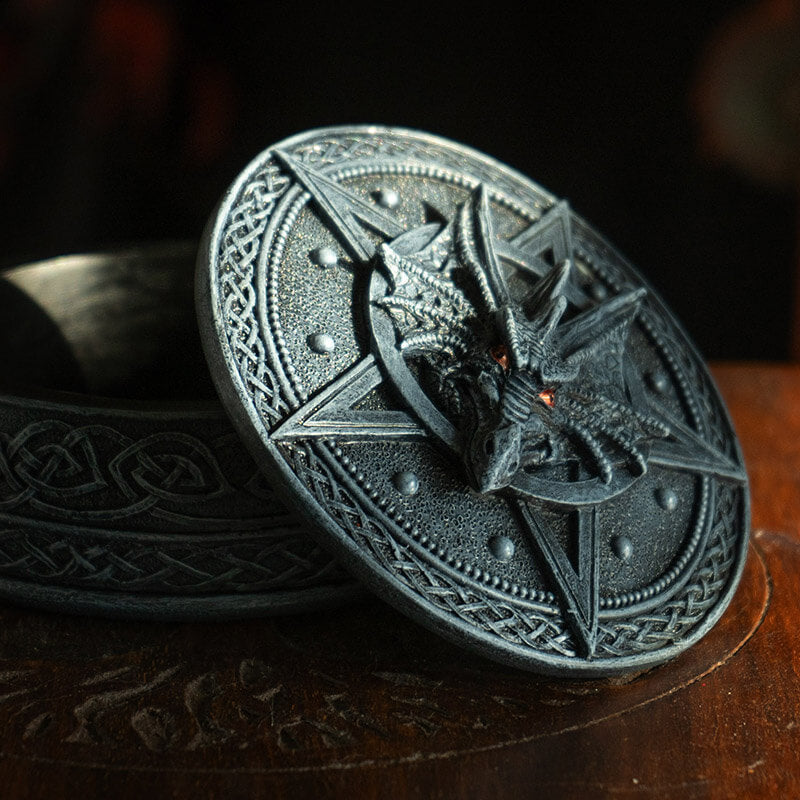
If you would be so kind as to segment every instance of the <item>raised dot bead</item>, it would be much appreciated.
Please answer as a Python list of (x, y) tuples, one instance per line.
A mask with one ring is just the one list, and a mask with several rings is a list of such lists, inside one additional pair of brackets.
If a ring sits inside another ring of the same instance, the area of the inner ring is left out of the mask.
[(383, 207), (389, 209), (393, 209), (397, 207), (400, 201), (400, 198), (398, 194), (395, 190), (387, 188), (381, 188), (376, 194), (377, 203)]
[(515, 545), (511, 539), (503, 535), (497, 535), (490, 538), (487, 544), (490, 551), (494, 557), (500, 561), (505, 562), (509, 561), (513, 557), (515, 550)]
[(333, 337), (326, 333), (322, 332), (318, 332), (309, 336), (307, 342), (311, 350), (319, 354), (329, 354), (333, 352), (336, 346)]
[(393, 474), (392, 481), (397, 491), (402, 495), (409, 496), (416, 494), (419, 488), (419, 481), (417, 476), (414, 472), (408, 471), (401, 471)]
[(313, 263), (324, 269), (328, 269), (337, 266), (338, 262), (338, 256), (334, 249), (329, 247), (320, 247), (310, 252), (310, 257)]
[(626, 562), (633, 556), (633, 545), (630, 539), (625, 536), (621, 535), (615, 537), (612, 541), (612, 548), (614, 553), (621, 561)]
[(660, 488), (656, 490), (656, 500), (659, 506), (666, 511), (671, 512), (677, 509), (679, 502), (677, 494), (672, 488)]

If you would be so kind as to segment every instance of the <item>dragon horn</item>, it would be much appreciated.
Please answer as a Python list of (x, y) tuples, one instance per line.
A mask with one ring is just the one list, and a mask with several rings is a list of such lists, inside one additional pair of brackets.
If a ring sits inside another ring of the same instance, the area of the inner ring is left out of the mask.
[(549, 338), (562, 317), (567, 307), (567, 299), (562, 295), (554, 298), (548, 301), (547, 306), (543, 310), (546, 315), (544, 323), (540, 329), (542, 339)]
[(459, 260), (468, 270), (477, 284), (486, 310), (493, 312), (509, 303), (509, 293), (494, 247), (488, 191), (484, 185), (480, 184), (473, 193), (468, 201), (461, 206), (458, 216), (456, 228), (456, 247)]
[(523, 366), (525, 359), (520, 342), (519, 332), (510, 306), (505, 306), (498, 316), (498, 322), (499, 326), (502, 330), (508, 348), (512, 366), (517, 370)]
[(503, 306), (508, 305), (510, 298), (508, 288), (494, 246), (494, 234), (489, 203), (489, 193), (484, 183), (480, 184), (473, 194), (470, 201), (474, 221), (475, 239), (479, 254), (481, 257), (487, 279), (498, 305)]
[(549, 273), (540, 279), (532, 293), (526, 301), (526, 306), (532, 310), (531, 324), (536, 330), (538, 336), (543, 342), (550, 338), (561, 319), (567, 307), (567, 300), (563, 293), (565, 285), (569, 277), (571, 266), (571, 261), (567, 259), (551, 269)]
[(572, 263), (571, 259), (565, 259), (554, 267), (538, 281), (532, 293), (526, 300), (526, 305), (533, 307), (544, 305), (558, 297), (564, 294), (565, 287), (571, 273)]

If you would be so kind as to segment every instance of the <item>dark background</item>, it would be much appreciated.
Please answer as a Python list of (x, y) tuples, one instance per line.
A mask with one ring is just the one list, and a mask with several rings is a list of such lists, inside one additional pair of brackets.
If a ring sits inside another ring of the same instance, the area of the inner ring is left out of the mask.
[(151, 0), (104, 0), (80, 3), (38, 0), (0, 5), (0, 228), (3, 263), (166, 238), (197, 238), (221, 193), (250, 158), (277, 140), (310, 127), (353, 122), (395, 124), (427, 130), (472, 145), (515, 167), (564, 198), (635, 262), (675, 310), (707, 358), (784, 358), (790, 355), (797, 215), (792, 180), (760, 180), (705, 144), (697, 96), (709, 50), (741, 16), (793, 3), (740, 2), (529, 4), (524, 15), (510, 12), (505, 4), (485, 4), (479, 15), (451, 9), (374, 4), (366, 10), (340, 3), (301, 12), (270, 3), (170, 3)]

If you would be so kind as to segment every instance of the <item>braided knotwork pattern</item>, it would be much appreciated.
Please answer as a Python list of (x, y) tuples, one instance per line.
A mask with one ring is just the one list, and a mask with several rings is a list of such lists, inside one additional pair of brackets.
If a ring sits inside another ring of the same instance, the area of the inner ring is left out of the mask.
[(257, 296), (254, 273), (263, 234), (276, 203), (290, 185), (290, 179), (273, 163), (268, 163), (253, 175), (242, 190), (237, 202), (231, 209), (220, 243), (218, 258), (221, 302), (230, 346), (240, 376), (252, 397), (258, 412), (266, 419), (277, 421), (288, 408), (281, 396), (277, 379), (268, 365), (266, 349), (256, 316)]
[(570, 632), (559, 615), (516, 606), (487, 594), (481, 594), (467, 586), (460, 585), (446, 574), (418, 557), (410, 547), (396, 540), (374, 514), (368, 513), (336, 479), (323, 459), (319, 458), (311, 446), (301, 450), (293, 447), (289, 453), (295, 471), (314, 494), (317, 500), (358, 546), (369, 551), (383, 568), (433, 605), (456, 616), (472, 626), (491, 633), (511, 643), (556, 655), (575, 656), (575, 646)]
[(182, 537), (175, 541), (154, 541), (129, 535), (121, 545), (118, 538), (84, 537), (72, 538), (14, 527), (0, 531), (0, 576), (47, 584), (89, 589), (179, 595), (200, 595), (226, 593), (281, 591), (343, 582), (347, 575), (310, 538), (295, 531), (285, 535), (238, 541), (229, 539), (208, 543), (204, 537)]
[(216, 429), (156, 430), (143, 437), (123, 419), (93, 420), (88, 424), (71, 424), (63, 419), (44, 418), (31, 421), (20, 430), (0, 431), (0, 512), (22, 520), (53, 519), (63, 523), (115, 526), (137, 524), (155, 531), (188, 529), (194, 532), (239, 526), (269, 530), (294, 518), (260, 476), (254, 464), (248, 464), (227, 441), (229, 436), (216, 437)]
[[(558, 655), (575, 656), (575, 646), (568, 628), (559, 615), (522, 608), (456, 583), (443, 572), (423, 561), (408, 547), (392, 537), (385, 526), (363, 508), (333, 475), (330, 468), (307, 446), (301, 450), (292, 448), (290, 456), (295, 470), (320, 503), (359, 546), (367, 549), (384, 568), (433, 605), (452, 613), (467, 623), (512, 643)], [(680, 593), (652, 611), (626, 620), (600, 622), (595, 658), (615, 658), (662, 649), (685, 639), (692, 629), (705, 619), (727, 584), (736, 561), (736, 518), (740, 489), (718, 483), (718, 496), (709, 544), (703, 560)]]
[(685, 639), (692, 629), (706, 618), (709, 611), (717, 603), (721, 593), (727, 585), (737, 557), (736, 547), (737, 533), (736, 517), (738, 512), (740, 490), (722, 482), (717, 487), (717, 500), (708, 546), (703, 559), (681, 591), (661, 606), (651, 612), (627, 620), (603, 622), (599, 627), (596, 653), (597, 657), (612, 658), (657, 650)]

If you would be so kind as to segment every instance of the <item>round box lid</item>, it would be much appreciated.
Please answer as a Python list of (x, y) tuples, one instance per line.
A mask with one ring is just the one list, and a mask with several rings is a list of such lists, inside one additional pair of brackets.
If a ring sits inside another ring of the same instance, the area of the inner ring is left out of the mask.
[(646, 668), (676, 655), (708, 631), (728, 604), (743, 566), (748, 536), (748, 483), (732, 426), (710, 376), (679, 324), (633, 268), (567, 205), (519, 174), (474, 150), (424, 133), (380, 127), (342, 127), (306, 132), (268, 149), (251, 162), (226, 194), (208, 227), (198, 264), (198, 311), (209, 364), (222, 400), (259, 463), (315, 524), (322, 543), (378, 594), (432, 629), (501, 662), (556, 675), (606, 675)]

